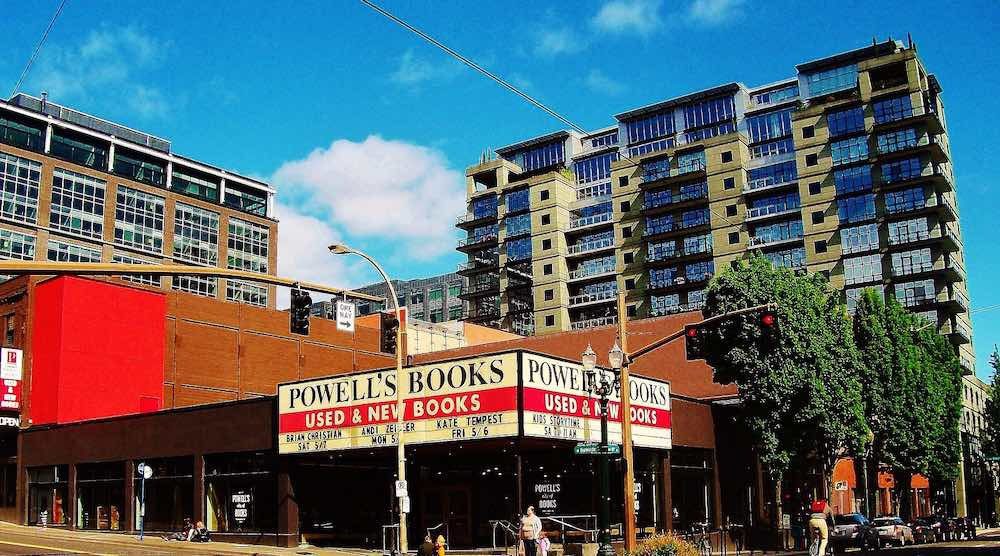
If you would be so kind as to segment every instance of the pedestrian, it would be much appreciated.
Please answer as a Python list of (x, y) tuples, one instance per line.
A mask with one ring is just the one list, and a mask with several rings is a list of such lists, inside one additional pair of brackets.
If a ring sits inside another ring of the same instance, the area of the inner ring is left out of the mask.
[(436, 539), (435, 546), (434, 544), (435, 552), (435, 556), (445, 556), (445, 552), (446, 540), (444, 536), (439, 534)]
[(435, 545), (429, 533), (425, 537), (423, 542), (418, 549), (417, 556), (436, 556)]
[(525, 515), (521, 518), (520, 538), (524, 548), (524, 556), (538, 556), (537, 551), (537, 541), (541, 531), (541, 520), (535, 515), (533, 506), (529, 506)]
[(822, 498), (814, 500), (810, 507), (811, 514), (808, 525), (809, 527), (810, 537), (813, 530), (819, 530), (819, 541), (818, 556), (824, 556), (826, 553), (826, 549), (828, 542), (830, 529), (833, 525), (834, 521), (833, 513), (827, 500)]

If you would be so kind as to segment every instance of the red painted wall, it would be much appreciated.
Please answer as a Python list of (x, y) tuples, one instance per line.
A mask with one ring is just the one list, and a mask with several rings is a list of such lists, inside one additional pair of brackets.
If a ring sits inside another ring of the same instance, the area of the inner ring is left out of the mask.
[(75, 277), (62, 277), (38, 285), (35, 291), (33, 331), (30, 418), (32, 424), (63, 423), (156, 410), (162, 408), (166, 298), (164, 294)]

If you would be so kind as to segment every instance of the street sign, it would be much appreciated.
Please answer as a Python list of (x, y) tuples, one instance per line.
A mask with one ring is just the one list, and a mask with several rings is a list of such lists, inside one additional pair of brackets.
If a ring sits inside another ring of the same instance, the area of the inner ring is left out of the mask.
[(603, 451), (600, 443), (592, 442), (586, 443), (578, 443), (574, 448), (574, 455), (621, 455), (621, 444), (608, 444)]
[(403, 513), (410, 513), (410, 499), (408, 496), (400, 497), (400, 511)]
[(21, 349), (5, 348), (0, 349), (0, 379), (5, 379), (21, 381), (22, 379), (23, 353)]
[(395, 483), (395, 492), (397, 497), (402, 498), (407, 497), (407, 481), (403, 480), (396, 480)]
[(355, 331), (355, 305), (352, 303), (344, 301), (336, 301), (336, 321), (337, 329), (342, 331), (353, 332)]

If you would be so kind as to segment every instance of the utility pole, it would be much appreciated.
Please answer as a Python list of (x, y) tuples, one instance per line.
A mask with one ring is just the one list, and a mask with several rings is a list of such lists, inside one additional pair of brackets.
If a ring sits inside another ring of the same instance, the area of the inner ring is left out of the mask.
[(622, 444), (622, 452), (625, 463), (623, 528), (624, 548), (626, 552), (634, 551), (636, 543), (635, 489), (634, 466), (634, 459), (631, 422), (629, 365), (630, 361), (627, 340), (627, 315), (624, 291), (619, 291), (617, 297), (618, 327), (618, 342), (624, 354), (620, 373), (621, 386)]

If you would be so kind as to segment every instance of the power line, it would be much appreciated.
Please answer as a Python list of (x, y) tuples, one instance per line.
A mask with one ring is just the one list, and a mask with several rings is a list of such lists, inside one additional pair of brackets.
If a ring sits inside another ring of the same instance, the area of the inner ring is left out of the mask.
[(456, 51), (377, 5), (369, 0), (361, 0), (362, 3), (425, 40), (468, 66), (484, 75), (570, 127), (582, 134), (587, 134), (587, 131), (560, 114), (497, 75), (484, 68), (474, 61)]
[(55, 23), (65, 6), (68, 0), (62, 0), (57, 8), (37, 45), (36, 46), (20, 76), (14, 86), (11, 93), (11, 98), (15, 95), (23, 82), (41, 49)]

